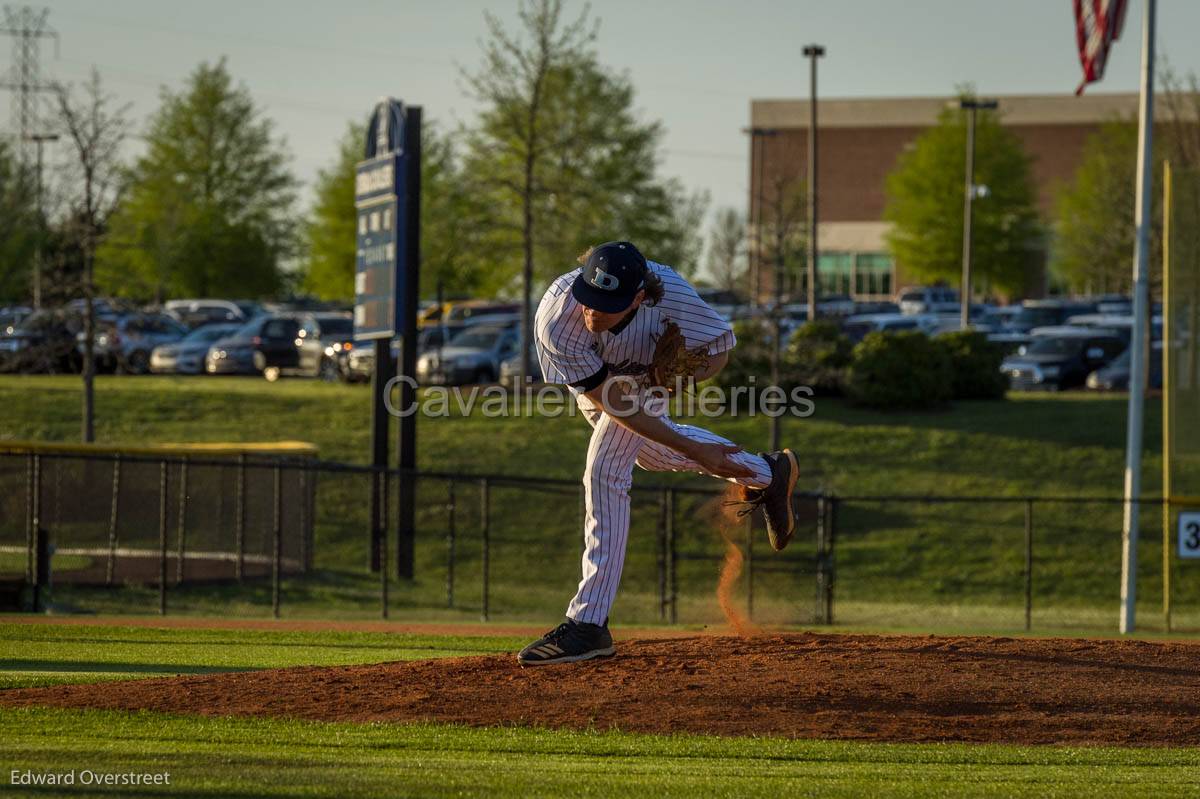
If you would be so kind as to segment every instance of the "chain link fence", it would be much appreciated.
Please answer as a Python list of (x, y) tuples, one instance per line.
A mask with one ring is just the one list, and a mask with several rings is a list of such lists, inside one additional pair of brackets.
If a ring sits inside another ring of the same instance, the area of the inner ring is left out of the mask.
[[(6, 452), (0, 459), (0, 594), (29, 608), (35, 585), (55, 612), (137, 613), (360, 618), (376, 616), (430, 620), (542, 619), (561, 614), (578, 583), (582, 551), (583, 489), (577, 481), (424, 472), (409, 474), (294, 457)], [(683, 482), (633, 486), (632, 521), (622, 582), (613, 616), (624, 623), (719, 624), (726, 618), (717, 596), (722, 567), (732, 560), (722, 599), (726, 611), (760, 624), (826, 624), (917, 629), (1040, 630), (1094, 629), (1115, 626), (1118, 602), (1123, 502), (1105, 498), (836, 496), (814, 493), (796, 495), (797, 536), (783, 553), (772, 552), (757, 514), (727, 522), (720, 484)], [(1147, 534), (1139, 546), (1140, 627), (1162, 628), (1163, 541)], [(1191, 563), (1168, 557), (1174, 630), (1200, 629), (1200, 575)], [(410, 480), (416, 508), (410, 564), (400, 564), (398, 497), (403, 480)], [(1154, 530), (1162, 502), (1139, 502), (1143, 530)], [(39, 529), (51, 553), (48, 585), (37, 569)]]

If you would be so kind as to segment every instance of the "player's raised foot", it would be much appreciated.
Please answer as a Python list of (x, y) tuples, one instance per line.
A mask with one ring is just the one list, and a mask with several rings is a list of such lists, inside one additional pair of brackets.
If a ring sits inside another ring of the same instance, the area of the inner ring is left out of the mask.
[(739, 516), (761, 506), (763, 511), (769, 540), (774, 550), (781, 551), (786, 547), (794, 534), (795, 522), (791, 497), (799, 475), (798, 461), (792, 450), (784, 449), (777, 452), (759, 454), (768, 462), (772, 472), (772, 481), (765, 489), (743, 488), (743, 501), (747, 506)]
[(568, 619), (538, 640), (525, 647), (517, 656), (520, 665), (547, 665), (557, 663), (573, 662), (614, 655), (615, 649), (607, 625), (599, 625)]

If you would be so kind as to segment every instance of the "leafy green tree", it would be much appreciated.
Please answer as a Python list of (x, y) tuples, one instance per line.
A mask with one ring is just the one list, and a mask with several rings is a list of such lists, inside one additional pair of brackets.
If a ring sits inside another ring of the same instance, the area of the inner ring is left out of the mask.
[(178, 93), (163, 89), (160, 107), (150, 121), (146, 152), (134, 168), (128, 199), (111, 221), (111, 234), (98, 255), (97, 282), (113, 293), (161, 300), (169, 296), (262, 296), (273, 292), (281, 285), (280, 262), (294, 252), (295, 226), (291, 215), (296, 183), (288, 168), (285, 142), (272, 136), (272, 122), (264, 117), (246, 88), (235, 86), (223, 59), (214, 65), (202, 62)]
[(496, 17), (486, 14), (489, 31), (480, 68), (466, 78), (483, 108), (478, 127), (469, 136), (464, 167), (474, 189), (473, 203), (489, 256), (486, 288), (522, 294), (525, 310), (522, 351), (528, 352), (533, 284), (547, 281), (568, 267), (582, 250), (603, 240), (625, 238), (639, 243), (651, 258), (671, 264), (687, 274), (695, 270), (701, 242), (697, 232), (708, 198), (687, 194), (680, 184), (657, 176), (657, 155), (662, 133), (660, 124), (640, 120), (633, 110), (634, 92), (630, 79), (600, 65), (593, 48), (597, 28), (586, 10), (573, 22), (563, 22), (563, 0), (530, 0), (519, 7), (520, 32), (508, 32)]
[[(885, 219), (893, 224), (887, 243), (897, 262), (907, 271), (926, 281), (961, 282), (966, 137), (967, 133), (966, 111), (947, 108), (940, 115), (937, 124), (918, 137), (912, 148), (901, 155), (886, 183)], [(974, 183), (988, 187), (988, 194), (974, 202), (972, 230), (973, 268), (979, 290), (992, 289), (1011, 294), (1020, 293), (1027, 285), (1041, 236), (1029, 159), (1016, 135), (1002, 127), (997, 112), (977, 111)]]
[(35, 190), (28, 171), (21, 170), (7, 143), (0, 139), (0, 300), (26, 302), (30, 295), (30, 284), (36, 240), (37, 220)]
[[(1086, 140), (1081, 163), (1070, 182), (1060, 188), (1055, 201), (1055, 236), (1052, 248), (1051, 266), (1056, 278), (1071, 290), (1085, 292), (1130, 292), (1132, 282), (1132, 259), (1135, 235), (1134, 219), (1138, 134), (1136, 121), (1115, 119), (1104, 124)], [(1161, 272), (1161, 185), (1162, 163), (1161, 146), (1157, 140), (1152, 170), (1155, 186), (1151, 194), (1154, 202), (1151, 232), (1150, 268), (1152, 273)]]
[[(446, 294), (471, 292), (480, 281), (486, 261), (476, 249), (477, 226), (471, 215), (470, 192), (463, 180), (452, 138), (439, 134), (435, 126), (425, 121), (422, 132), (421, 263), (423, 292), (430, 297), (440, 282)], [(352, 298), (356, 255), (356, 213), (354, 205), (354, 176), (356, 163), (362, 160), (366, 125), (351, 124), (341, 141), (336, 163), (318, 173), (315, 204), (305, 230), (306, 264), (301, 284), (304, 291), (327, 300), (347, 300)]]

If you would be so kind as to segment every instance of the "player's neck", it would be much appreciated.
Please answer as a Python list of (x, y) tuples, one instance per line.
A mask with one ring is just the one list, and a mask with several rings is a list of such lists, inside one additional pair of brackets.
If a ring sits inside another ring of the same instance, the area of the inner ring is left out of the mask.
[(639, 306), (633, 308), (615, 325), (607, 331), (614, 336), (619, 334), (630, 324), (637, 313)]

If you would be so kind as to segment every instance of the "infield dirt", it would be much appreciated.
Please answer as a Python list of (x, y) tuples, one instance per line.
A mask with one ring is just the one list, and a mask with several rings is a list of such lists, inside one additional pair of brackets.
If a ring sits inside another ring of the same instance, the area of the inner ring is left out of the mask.
[(613, 728), (639, 732), (679, 732), (907, 742), (953, 741), (997, 743), (1200, 746), (1200, 644), (1113, 640), (803, 634), (738, 637), (701, 636), (623, 641), (613, 659), (522, 669), (511, 654), (341, 667), (309, 667), (0, 691), (0, 705), (149, 710), (181, 714), (273, 716), (332, 721), (432, 721), (479, 725), (526, 725), (576, 729)]

